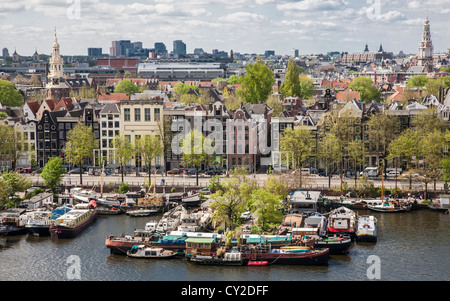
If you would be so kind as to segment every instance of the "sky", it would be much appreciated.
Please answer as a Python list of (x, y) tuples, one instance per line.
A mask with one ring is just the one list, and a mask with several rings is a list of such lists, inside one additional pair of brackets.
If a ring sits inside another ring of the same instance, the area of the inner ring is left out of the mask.
[(173, 51), (173, 40), (184, 40), (189, 54), (199, 47), (210, 54), (213, 49), (243, 53), (263, 53), (267, 50), (274, 50), (276, 54), (291, 55), (293, 49), (298, 49), (300, 54), (314, 54), (334, 51), (354, 53), (362, 52), (367, 42), (370, 51), (377, 51), (381, 42), (384, 50), (396, 54), (401, 51), (407, 54), (417, 54), (426, 15), (430, 20), (434, 52), (446, 52), (450, 45), (450, 0), (238, 0), (53, 0), (0, 0), (0, 49), (8, 47), (10, 55), (16, 50), (20, 55), (31, 56), (35, 50), (43, 54), (50, 54), (56, 29), (62, 55), (87, 55), (87, 47), (100, 47), (108, 55), (112, 40), (122, 40), (141, 41), (144, 48), (153, 48), (155, 42), (163, 42), (169, 51)]

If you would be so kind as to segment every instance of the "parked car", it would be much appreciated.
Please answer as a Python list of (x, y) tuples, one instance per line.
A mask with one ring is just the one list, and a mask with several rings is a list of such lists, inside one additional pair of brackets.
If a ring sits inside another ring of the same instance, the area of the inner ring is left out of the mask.
[(389, 178), (390, 177), (400, 176), (401, 173), (399, 171), (395, 172), (397, 171), (390, 171), (386, 174)]
[(18, 170), (18, 173), (32, 173), (33, 169), (32, 171), (32, 168), (22, 168)]
[(72, 174), (77, 174), (84, 173), (84, 171), (82, 168), (80, 171), (80, 168), (76, 168), (71, 170), (67, 173)]
[(200, 190), (199, 189), (199, 193), (205, 195), (210, 195), (211, 192), (209, 188), (204, 188)]
[(247, 220), (251, 219), (251, 212), (248, 210), (247, 210), (241, 214), (240, 217), (243, 220)]
[(208, 175), (214, 176), (215, 175), (221, 175), (222, 173), (222, 171), (218, 169), (212, 168), (207, 170), (206, 170), (205, 174)]
[(194, 168), (192, 169), (188, 169), (184, 170), (185, 174), (188, 175), (196, 175), (197, 170)]
[(166, 173), (171, 174), (180, 174), (181, 172), (181, 170), (179, 169), (174, 169), (170, 170)]

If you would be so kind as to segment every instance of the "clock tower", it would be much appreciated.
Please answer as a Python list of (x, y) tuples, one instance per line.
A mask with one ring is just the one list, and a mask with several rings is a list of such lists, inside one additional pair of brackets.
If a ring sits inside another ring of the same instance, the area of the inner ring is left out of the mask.
[(429, 25), (428, 14), (425, 20), (422, 36), (422, 39), (419, 46), (419, 51), (417, 61), (418, 59), (418, 66), (424, 66), (424, 72), (432, 72), (433, 70), (433, 47), (431, 39), (430, 24)]
[(56, 29), (55, 32), (55, 39), (53, 45), (52, 57), (50, 58), (46, 89), (47, 91), (47, 98), (52, 98), (58, 101), (62, 98), (69, 97), (70, 87), (65, 81), (64, 76), (63, 64), (63, 60), (60, 54), (60, 48), (56, 34)]

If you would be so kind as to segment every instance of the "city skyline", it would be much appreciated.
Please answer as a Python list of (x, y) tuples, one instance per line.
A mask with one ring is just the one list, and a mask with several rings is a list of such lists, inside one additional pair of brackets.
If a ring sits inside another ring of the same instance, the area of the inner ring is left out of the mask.
[(155, 42), (163, 42), (170, 53), (174, 40), (182, 40), (186, 45), (187, 53), (193, 53), (195, 48), (201, 48), (209, 54), (214, 49), (244, 53), (262, 53), (266, 50), (274, 50), (277, 55), (290, 55), (293, 49), (298, 49), (300, 54), (323, 53), (334, 51), (354, 53), (362, 52), (367, 42), (370, 52), (376, 52), (382, 43), (384, 50), (395, 54), (401, 51), (408, 54), (417, 54), (424, 22), (427, 14), (431, 24), (431, 37), (436, 53), (445, 52), (450, 47), (449, 22), (447, 17), (450, 12), (450, 0), (399, 0), (395, 1), (375, 0), (360, 1), (350, 0), (297, 1), (293, 0), (237, 0), (230, 3), (224, 0), (151, 0), (145, 1), (131, 0), (127, 1), (109, 0), (41, 0), (21, 1), (3, 0), (0, 4), (1, 32), (0, 48), (8, 48), (11, 55), (15, 49), (20, 55), (31, 56), (35, 50), (43, 54), (50, 54), (55, 26), (58, 33), (62, 55), (87, 55), (87, 48), (102, 48), (107, 55), (112, 41), (121, 40), (141, 41), (144, 48), (153, 48)]

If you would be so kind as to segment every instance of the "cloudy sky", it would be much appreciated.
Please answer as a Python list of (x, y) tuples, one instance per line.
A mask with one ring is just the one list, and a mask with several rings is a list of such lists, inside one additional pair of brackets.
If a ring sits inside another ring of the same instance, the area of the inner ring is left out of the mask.
[(319, 53), (334, 51), (362, 52), (367, 41), (370, 51), (377, 51), (381, 42), (385, 51), (416, 53), (421, 37), (423, 22), (428, 11), (435, 52), (443, 52), (450, 48), (450, 0), (239, 0), (0, 0), (0, 48), (7, 47), (12, 55), (15, 48), (20, 55), (33, 55), (35, 48), (40, 53), (50, 54), (56, 25), (62, 55), (87, 55), (87, 47), (102, 47), (104, 53), (109, 53), (110, 41), (123, 39), (143, 42), (143, 47), (152, 48), (155, 42), (164, 42), (169, 51), (173, 51), (173, 41), (179, 39), (186, 43), (188, 53), (192, 53), (195, 48), (200, 48), (209, 53), (214, 49), (244, 53), (262, 53), (266, 50), (275, 50), (276, 54), (291, 54), (294, 47), (302, 54)]

